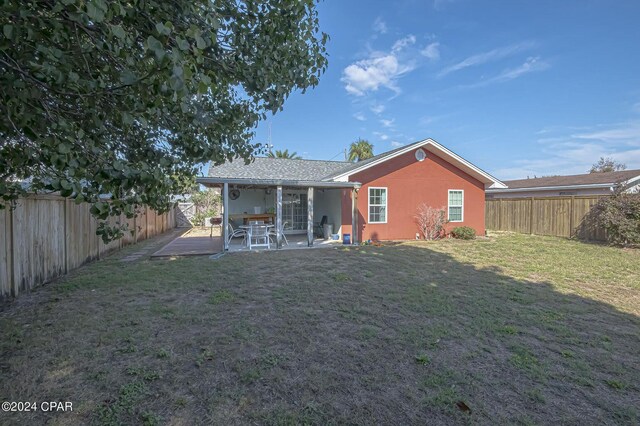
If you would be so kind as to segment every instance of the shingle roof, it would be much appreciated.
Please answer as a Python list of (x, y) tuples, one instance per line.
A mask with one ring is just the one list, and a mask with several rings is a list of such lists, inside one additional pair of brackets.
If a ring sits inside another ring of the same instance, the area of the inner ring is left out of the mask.
[(537, 178), (513, 180), (502, 182), (507, 185), (509, 189), (514, 189), (540, 187), (567, 186), (578, 185), (601, 184), (614, 184), (626, 181), (635, 177), (640, 176), (640, 170), (627, 170), (623, 171), (609, 172), (562, 176), (553, 176)]
[(223, 178), (266, 180), (277, 179), (297, 181), (323, 181), (327, 176), (331, 175), (352, 165), (351, 162), (296, 159), (286, 159), (276, 158), (256, 157), (252, 163), (246, 166), (242, 159), (237, 159), (232, 162), (228, 162), (218, 166), (210, 167), (208, 177)]
[(382, 153), (368, 159), (356, 162), (342, 162), (346, 165), (342, 170), (338, 170), (327, 177), (331, 178), (347, 172), (354, 169), (359, 168), (377, 160), (409, 147), (412, 145), (419, 145), (423, 143), (423, 141), (419, 141), (412, 144), (402, 146)]

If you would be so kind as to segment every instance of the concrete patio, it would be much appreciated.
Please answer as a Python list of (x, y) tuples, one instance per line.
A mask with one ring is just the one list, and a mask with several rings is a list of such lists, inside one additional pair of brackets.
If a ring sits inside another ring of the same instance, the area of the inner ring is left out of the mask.
[[(188, 256), (211, 255), (223, 252), (223, 240), (220, 234), (219, 227), (209, 228), (194, 227), (182, 234), (178, 234), (175, 239), (172, 240), (149, 257), (154, 258)], [(342, 241), (338, 240), (325, 240), (321, 238), (315, 238), (312, 247), (308, 246), (307, 234), (292, 234), (286, 236), (288, 244), (283, 243), (281, 250), (328, 248), (342, 245)], [(235, 238), (230, 242), (228, 252), (231, 253), (238, 252), (261, 251), (268, 250), (265, 248), (253, 248), (251, 251), (243, 242), (243, 238)], [(271, 250), (276, 250), (276, 245), (272, 238)]]

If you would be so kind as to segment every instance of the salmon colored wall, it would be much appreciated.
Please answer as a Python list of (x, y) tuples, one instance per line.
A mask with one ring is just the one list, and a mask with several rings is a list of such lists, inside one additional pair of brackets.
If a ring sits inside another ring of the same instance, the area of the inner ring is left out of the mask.
[[(479, 236), (485, 234), (485, 199), (484, 184), (427, 150), (427, 158), (421, 162), (415, 160), (415, 150), (412, 151), (365, 170), (350, 177), (350, 181), (355, 181), (364, 184), (358, 193), (359, 227), (359, 241), (371, 240), (390, 240), (415, 239), (415, 235), (418, 230), (414, 219), (418, 206), (424, 202), (433, 207), (448, 209), (448, 189), (464, 189), (463, 222), (453, 222), (446, 225), (447, 232), (457, 226), (468, 226), (474, 228)], [(368, 224), (368, 187), (387, 187), (387, 224)], [(351, 210), (350, 191), (344, 191), (342, 219), (343, 233), (351, 233)]]

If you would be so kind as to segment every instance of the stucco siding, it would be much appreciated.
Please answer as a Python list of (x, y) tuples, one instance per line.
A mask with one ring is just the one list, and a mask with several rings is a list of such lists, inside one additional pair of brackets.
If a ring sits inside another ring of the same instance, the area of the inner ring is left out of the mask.
[[(448, 209), (448, 190), (464, 190), (464, 213), (462, 222), (448, 223), (447, 231), (456, 226), (469, 226), (475, 229), (477, 234), (484, 234), (485, 230), (484, 218), (485, 204), (484, 184), (432, 153), (428, 152), (425, 161), (417, 161), (415, 157), (415, 149), (407, 153), (351, 176), (349, 180), (363, 183), (358, 195), (358, 208), (359, 212), (358, 223), (360, 240), (379, 240), (414, 239), (418, 230), (414, 218), (419, 206), (423, 203), (433, 207)], [(371, 187), (387, 187), (387, 223), (369, 223), (368, 213), (369, 203), (368, 194)], [(343, 203), (343, 232), (350, 228), (351, 218), (350, 204)]]

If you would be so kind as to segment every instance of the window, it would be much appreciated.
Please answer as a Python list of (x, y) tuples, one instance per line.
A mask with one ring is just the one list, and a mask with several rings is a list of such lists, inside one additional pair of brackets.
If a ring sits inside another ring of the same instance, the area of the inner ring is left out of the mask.
[(387, 208), (387, 188), (378, 188), (371, 187), (369, 190), (369, 223), (387, 223), (387, 216), (386, 212)]
[(464, 199), (463, 190), (449, 190), (448, 193), (449, 197), (448, 208), (448, 217), (449, 221), (454, 222), (463, 222), (463, 205)]

